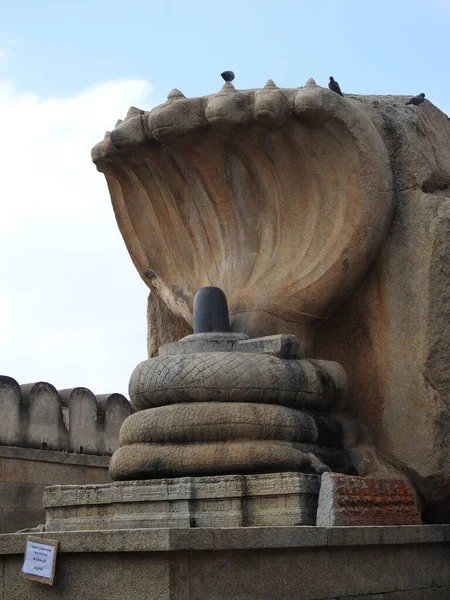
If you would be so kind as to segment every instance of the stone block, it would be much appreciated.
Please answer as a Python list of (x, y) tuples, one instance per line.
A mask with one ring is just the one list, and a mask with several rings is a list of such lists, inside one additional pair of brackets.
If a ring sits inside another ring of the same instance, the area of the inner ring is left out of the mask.
[(158, 356), (165, 356), (179, 354), (188, 354), (202, 352), (226, 352), (233, 351), (251, 353), (260, 353), (267, 354), (286, 359), (301, 359), (300, 344), (298, 338), (294, 335), (287, 335), (283, 334), (254, 338), (250, 338), (246, 335), (241, 333), (225, 333), (215, 332), (213, 333), (199, 333), (190, 335), (177, 342), (164, 345), (159, 348)]
[(33, 463), (31, 461), (9, 458), (0, 458), (0, 481), (6, 482), (25, 483), (33, 483), (34, 481)]
[(113, 393), (114, 394), (97, 395), (96, 398), (99, 410), (103, 414), (103, 419), (99, 441), (103, 453), (110, 455), (119, 448), (119, 431), (124, 420), (131, 414), (132, 410), (131, 405), (125, 397), (121, 394)]
[[(327, 545), (332, 546), (339, 545), (337, 546), (347, 545), (351, 546), (358, 545), (358, 546), (375, 545), (381, 543), (382, 530), (378, 527), (372, 527), (368, 526), (360, 527), (351, 527), (341, 526), (327, 527)], [(403, 534), (401, 537), (398, 531), (395, 531), (395, 534), (397, 543), (403, 543)], [(390, 526), (388, 529), (392, 529)]]
[(213, 550), (216, 546), (215, 530), (203, 528), (189, 529), (171, 529), (169, 532), (169, 547), (175, 549), (176, 551), (185, 550)]
[[(108, 461), (107, 457), (92, 457), (100, 460), (92, 462), (103, 466), (86, 466), (86, 455), (72, 455), (65, 453), (24, 448), (2, 447), (0, 458), (0, 510), (4, 510), (0, 528), (5, 532), (16, 531), (24, 528), (33, 527), (45, 521), (45, 512), (43, 507), (42, 498), (45, 485), (64, 484), (83, 484), (106, 483), (109, 477), (107, 466)], [(22, 455), (24, 459), (16, 458)]]
[(200, 477), (124, 482), (117, 482), (112, 484), (84, 486), (52, 486), (45, 490), (44, 504), (47, 511), (46, 531), (63, 531), (101, 529), (179, 527), (234, 527), (314, 525), (320, 481), (318, 476), (293, 473), (276, 473), (263, 475), (211, 477)]
[(422, 523), (414, 493), (408, 481), (397, 479), (369, 478), (353, 477), (335, 473), (323, 473), (322, 478), (318, 504), (317, 525), (326, 527), (356, 525), (413, 525)]
[(207, 589), (209, 600), (218, 600), (224, 598), (240, 598), (251, 600), (297, 599), (308, 600), (346, 595), (348, 591), (347, 574), (345, 562), (345, 554), (336, 553), (332, 555), (322, 548), (298, 550), (292, 552), (286, 549), (276, 551), (268, 549), (264, 550), (207, 552), (191, 553), (189, 588), (192, 600), (202, 600)]
[(37, 509), (25, 510), (27, 509), (3, 509), (2, 522), (2, 533), (13, 533), (26, 528), (32, 528), (38, 525), (45, 523), (45, 510), (42, 508), (41, 510)]
[(423, 590), (423, 600), (449, 600), (450, 596), (450, 586), (441, 587), (437, 588), (435, 587)]
[(33, 464), (34, 477), (34, 481), (36, 484), (47, 485), (77, 485), (75, 484), (82, 485), (90, 482), (86, 481), (86, 466), (59, 463), (35, 462)]
[(348, 552), (347, 566), (349, 581), (349, 587), (354, 594), (373, 593), (384, 593), (397, 591), (422, 589), (445, 585), (445, 578), (449, 576), (448, 571), (449, 558), (448, 549), (438, 544), (432, 545), (423, 544), (419, 549), (416, 544), (405, 544), (400, 546), (392, 545), (381, 545), (362, 548), (358, 546), (358, 552)]
[[(84, 467), (84, 479), (83, 484), (100, 484), (107, 483), (110, 481), (108, 469), (101, 468), (95, 467)], [(62, 482), (54, 482), (57, 483), (64, 483)], [(71, 484), (76, 482), (70, 482)]]
[(0, 376), (0, 444), (10, 446), (20, 446), (26, 441), (22, 439), (20, 406), (21, 398), (20, 386), (14, 379), (6, 376)]
[(380, 542), (387, 544), (396, 544), (398, 539), (398, 533), (401, 529), (402, 535), (402, 543), (412, 544), (417, 543), (420, 529), (423, 526), (418, 525), (414, 525), (406, 526), (398, 525), (384, 528), (380, 533), (381, 537)]
[(433, 543), (446, 541), (444, 539), (444, 533), (442, 529), (437, 529), (432, 526), (423, 525), (417, 528), (417, 538), (420, 543), (427, 542)]
[(26, 445), (32, 448), (54, 450), (69, 450), (67, 432), (63, 424), (63, 415), (58, 393), (54, 386), (46, 382), (37, 382), (28, 384), (21, 385), (22, 400), (26, 405), (28, 411), (27, 434)]
[(236, 528), (220, 528), (213, 530), (214, 542), (214, 548), (222, 550), (245, 550), (251, 548), (255, 549), (292, 548), (301, 548), (322, 547), (327, 545), (327, 529), (307, 526), (301, 527), (292, 527)]
[(170, 598), (169, 587), (169, 567), (167, 558), (153, 554), (150, 563), (146, 554), (134, 554), (133, 559), (124, 570), (123, 555), (82, 554), (66, 555), (60, 552), (58, 556), (54, 586), (42, 585), (24, 578), (20, 572), (24, 556), (10, 557), (5, 561), (4, 578), (5, 600), (22, 600), (29, 598), (36, 600), (46, 600), (50, 598), (64, 598), (64, 600), (79, 600), (83, 597), (87, 600), (122, 600), (129, 597), (138, 600), (149, 597), (164, 600)]
[(44, 486), (34, 485), (36, 484), (12, 483), (0, 483), (0, 508), (25, 509), (35, 509), (42, 506), (42, 501)]
[(177, 342), (163, 345), (159, 348), (158, 355), (163, 356), (198, 353), (205, 352), (225, 352), (236, 351), (238, 342), (244, 341), (249, 337), (241, 333), (219, 332), (211, 333), (198, 333), (186, 336)]
[(68, 423), (70, 452), (85, 454), (101, 454), (99, 440), (97, 418), (98, 420), (97, 402), (93, 393), (86, 388), (80, 387), (58, 391), (64, 405), (68, 410)]
[(236, 345), (236, 350), (240, 352), (254, 352), (268, 354), (281, 358), (288, 359), (301, 359), (301, 354), (300, 343), (298, 339), (295, 335), (282, 335), (277, 335), (267, 336), (238, 341)]
[[(449, 545), (444, 542), (405, 543), (404, 527), (379, 527), (382, 531), (389, 528), (396, 533), (397, 544), (376, 543), (370, 546), (358, 543), (356, 537), (352, 546), (343, 537), (341, 546), (336, 537), (334, 546), (328, 546), (326, 529), (311, 527), (258, 527), (242, 529), (167, 529), (41, 533), (43, 537), (57, 537), (60, 543), (55, 584), (54, 588), (26, 582), (20, 571), (27, 534), (0, 535), (0, 559), (4, 561), (5, 586), (0, 589), (8, 594), (5, 598), (15, 600), (31, 597), (43, 600), (59, 598), (66, 600), (85, 598), (90, 600), (117, 599), (131, 596), (136, 600), (160, 599), (175, 600), (222, 600), (231, 598), (242, 600), (392, 600), (448, 600), (450, 585), (442, 583), (449, 574)], [(436, 531), (445, 532), (450, 526), (433, 526)], [(343, 532), (345, 528), (336, 528), (335, 532)]]
[[(86, 456), (90, 454), (100, 456), (106, 453), (111, 454), (118, 446), (118, 433), (122, 422), (131, 412), (131, 405), (122, 394), (107, 394), (96, 398), (87, 388), (75, 388), (58, 392), (55, 387), (46, 382), (41, 382), (19, 385), (13, 378), (0, 375), (0, 457), (29, 458), (33, 460), (46, 460), (50, 462), (77, 462), (86, 465)], [(77, 460), (76, 454), (84, 456), (81, 460)], [(52, 456), (52, 452), (56, 452), (59, 456)], [(42, 453), (41, 459), (36, 453)], [(70, 452), (72, 456), (66, 456)]]
[(56, 451), (42, 450), (30, 448), (18, 447), (0, 446), (0, 458), (6, 458), (35, 461), (59, 463), (79, 465), (98, 466), (108, 469), (109, 465), (110, 457), (106, 456), (90, 455)]

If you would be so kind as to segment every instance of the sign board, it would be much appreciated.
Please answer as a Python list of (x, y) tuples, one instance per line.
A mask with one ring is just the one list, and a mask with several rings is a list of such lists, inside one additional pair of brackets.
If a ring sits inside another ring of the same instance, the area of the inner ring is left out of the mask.
[(22, 568), (22, 572), (25, 578), (29, 579), (50, 585), (53, 585), (56, 559), (58, 545), (58, 541), (31, 536), (27, 538), (24, 563)]

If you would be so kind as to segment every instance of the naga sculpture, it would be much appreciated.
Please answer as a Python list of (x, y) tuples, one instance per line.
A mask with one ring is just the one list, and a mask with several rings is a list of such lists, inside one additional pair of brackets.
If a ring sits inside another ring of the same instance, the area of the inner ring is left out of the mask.
[[(145, 361), (136, 368), (130, 379), (130, 395), (137, 412), (126, 421), (120, 432), (121, 448), (114, 454), (110, 469), (115, 480), (147, 478), (257, 473), (290, 471), (321, 474), (326, 471), (354, 472), (344, 447), (344, 429), (338, 417), (324, 412), (344, 408), (346, 389), (346, 377), (341, 365), (327, 361), (299, 360), (299, 344), (296, 336), (272, 336), (250, 339), (245, 334), (229, 333), (228, 314), (225, 297), (220, 289), (207, 286), (198, 292), (194, 306), (194, 328), (199, 333), (183, 338), (180, 342), (162, 346), (158, 357)], [(202, 311), (196, 310), (195, 304), (202, 304)]]
[[(270, 80), (263, 89), (237, 91), (229, 81), (217, 94), (192, 99), (173, 89), (165, 103), (147, 112), (133, 107), (91, 152), (98, 170), (105, 174), (118, 224), (134, 264), (151, 291), (149, 303), (149, 359), (137, 367), (130, 384), (131, 399), (138, 411), (125, 422), (121, 435), (122, 447), (113, 458), (112, 473), (118, 479), (281, 470), (320, 472), (329, 469), (366, 475), (390, 468), (408, 475), (426, 501), (428, 520), (445, 519), (450, 489), (450, 373), (448, 368), (450, 340), (448, 251), (450, 247), (450, 125), (447, 117), (427, 100), (421, 107), (407, 106), (404, 96), (340, 96), (309, 81), (302, 88), (280, 89)], [(195, 292), (207, 285), (222, 289), (228, 301), (231, 331), (192, 333)], [(231, 372), (224, 389), (201, 387), (207, 370)], [(176, 378), (195, 373), (190, 384), (177, 388)], [(252, 375), (262, 378), (258, 393), (251, 390)], [(346, 374), (348, 378), (348, 413), (343, 416), (344, 403)], [(286, 338), (297, 348), (293, 354), (286, 350)]]

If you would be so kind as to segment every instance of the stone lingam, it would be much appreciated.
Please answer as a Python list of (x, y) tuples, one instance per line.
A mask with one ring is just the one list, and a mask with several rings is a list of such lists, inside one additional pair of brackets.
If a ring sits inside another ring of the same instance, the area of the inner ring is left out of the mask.
[(46, 489), (47, 530), (111, 528), (272, 525), (420, 523), (419, 505), (430, 522), (445, 519), (450, 491), (447, 390), (450, 375), (444, 367), (450, 325), (439, 311), (447, 289), (444, 234), (449, 220), (450, 126), (447, 117), (426, 100), (420, 107), (406, 106), (407, 96), (340, 96), (309, 81), (302, 88), (279, 89), (270, 79), (264, 88), (239, 91), (228, 81), (217, 94), (190, 99), (173, 89), (165, 103), (148, 112), (133, 107), (91, 152), (98, 170), (105, 174), (118, 224), (134, 264), (149, 288), (149, 358), (137, 366), (130, 380), (130, 399), (136, 411), (124, 422), (110, 468), (114, 483), (103, 486), (69, 486)]
[(247, 335), (229, 332), (228, 315), (225, 296), (219, 288), (207, 287), (200, 290), (194, 300), (194, 329), (199, 332), (160, 348), (160, 356), (145, 361), (136, 368), (130, 379), (130, 397), (137, 412), (127, 420), (120, 432), (121, 448), (114, 454), (110, 468), (113, 478), (121, 480), (167, 477), (237, 474), (290, 471), (320, 474), (328, 470), (348, 472), (353, 470), (343, 446), (343, 428), (337, 417), (328, 413), (344, 407), (347, 376), (340, 365), (328, 361), (300, 360), (300, 347), (296, 337), (284, 335), (249, 339)]
[[(194, 334), (160, 348), (158, 355), (139, 364), (130, 378), (130, 397), (136, 412), (125, 421), (120, 432), (120, 448), (112, 457), (110, 472), (115, 481), (132, 481), (104, 486), (72, 486), (48, 488), (46, 493), (47, 529), (85, 529), (106, 528), (206, 526), (281, 525), (315, 524), (321, 475), (326, 472), (357, 473), (344, 446), (345, 432), (350, 423), (336, 412), (346, 407), (347, 377), (341, 366), (334, 362), (300, 358), (300, 341), (293, 335), (278, 335), (255, 338), (230, 331), (227, 301), (221, 289), (210, 286), (201, 289), (194, 298)], [(106, 504), (110, 509), (100, 516), (98, 509)]]

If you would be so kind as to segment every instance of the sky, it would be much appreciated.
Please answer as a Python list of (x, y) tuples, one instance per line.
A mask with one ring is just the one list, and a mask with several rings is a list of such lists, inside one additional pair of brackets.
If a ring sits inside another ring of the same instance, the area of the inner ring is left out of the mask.
[(130, 4), (113, 0), (0, 1), (0, 373), (14, 377), (20, 384), (46, 380), (60, 389), (77, 386), (89, 387), (94, 393), (127, 392), (129, 377), (134, 367), (146, 357), (146, 307), (148, 290), (133, 267), (116, 224), (104, 178), (91, 163), (90, 150), (132, 105), (148, 110), (164, 101), (170, 89), (179, 88), (187, 97), (208, 94), (220, 90), (222, 70), (234, 70), (236, 88), (262, 87), (270, 77), (279, 87), (299, 87), (311, 77), (325, 87), (330, 74), (338, 80), (344, 93), (414, 95), (425, 91), (427, 98), (450, 115), (449, 46), (450, 0), (319, 0), (244, 0), (213, 3), (200, 0), (135, 0)]

